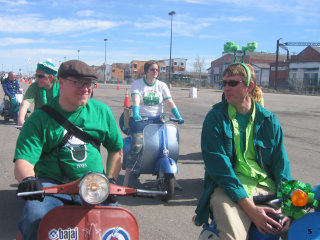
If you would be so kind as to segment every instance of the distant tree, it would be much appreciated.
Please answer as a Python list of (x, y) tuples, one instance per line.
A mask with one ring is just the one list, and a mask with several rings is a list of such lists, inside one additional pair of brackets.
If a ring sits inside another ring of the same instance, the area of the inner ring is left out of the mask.
[(195, 77), (194, 81), (196, 86), (199, 87), (200, 82), (201, 84), (202, 78), (202, 74), (205, 70), (205, 58), (200, 59), (200, 58), (201, 57), (197, 56), (194, 63), (194, 72), (195, 74), (194, 79)]

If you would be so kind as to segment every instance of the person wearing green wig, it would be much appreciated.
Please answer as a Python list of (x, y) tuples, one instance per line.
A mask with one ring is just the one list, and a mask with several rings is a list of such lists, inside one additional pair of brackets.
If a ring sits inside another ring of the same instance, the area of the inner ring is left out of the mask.
[(18, 126), (22, 126), (24, 124), (27, 111), (31, 104), (34, 103), (34, 110), (39, 108), (45, 104), (58, 95), (59, 91), (59, 85), (56, 77), (58, 70), (52, 62), (51, 59), (47, 59), (46, 61), (40, 62), (37, 65), (36, 73), (35, 75), (36, 81), (30, 85), (25, 95), (22, 103), (19, 110), (18, 121)]

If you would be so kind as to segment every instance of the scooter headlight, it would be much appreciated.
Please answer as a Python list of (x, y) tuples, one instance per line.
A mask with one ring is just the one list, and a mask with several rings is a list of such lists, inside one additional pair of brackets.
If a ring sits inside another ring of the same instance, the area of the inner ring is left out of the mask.
[(170, 115), (168, 113), (164, 113), (162, 114), (161, 114), (160, 118), (161, 122), (165, 123), (169, 121), (170, 119)]
[(89, 204), (95, 205), (100, 203), (107, 199), (110, 190), (110, 186), (109, 182), (106, 177), (102, 174), (97, 173), (93, 173), (86, 176), (81, 180), (79, 187), (79, 194), (83, 201), (84, 201)]

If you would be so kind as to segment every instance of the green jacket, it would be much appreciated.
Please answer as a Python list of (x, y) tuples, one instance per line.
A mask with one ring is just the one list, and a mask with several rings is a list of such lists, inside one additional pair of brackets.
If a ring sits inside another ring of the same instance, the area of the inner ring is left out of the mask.
[[(231, 199), (235, 202), (248, 196), (240, 181), (235, 174), (233, 169), (235, 162), (235, 157), (232, 124), (228, 115), (228, 102), (225, 100), (213, 106), (213, 107), (207, 114), (203, 124), (201, 139), (202, 154), (205, 165), (204, 188), (202, 195), (199, 200), (196, 210), (197, 215), (195, 220), (199, 224), (203, 224), (208, 222), (209, 212), (210, 197), (215, 187), (220, 186)], [(254, 123), (253, 141), (258, 163), (261, 168), (267, 173), (269, 177), (275, 181), (277, 187), (282, 180), (287, 180), (292, 179), (291, 176), (290, 166), (286, 151), (284, 146), (282, 129), (278, 120), (275, 115), (255, 102), (256, 113)]]

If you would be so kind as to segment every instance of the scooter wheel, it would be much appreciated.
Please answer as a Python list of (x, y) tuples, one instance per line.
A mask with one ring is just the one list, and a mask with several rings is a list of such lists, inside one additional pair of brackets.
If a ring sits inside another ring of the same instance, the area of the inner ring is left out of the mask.
[(158, 190), (163, 191), (167, 191), (167, 195), (163, 196), (160, 197), (161, 200), (165, 202), (172, 199), (174, 195), (175, 187), (175, 182), (174, 175), (172, 174), (164, 174), (164, 178), (160, 178), (158, 173), (157, 179), (158, 189)]

